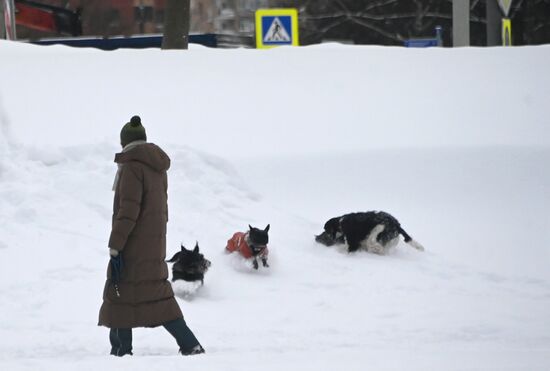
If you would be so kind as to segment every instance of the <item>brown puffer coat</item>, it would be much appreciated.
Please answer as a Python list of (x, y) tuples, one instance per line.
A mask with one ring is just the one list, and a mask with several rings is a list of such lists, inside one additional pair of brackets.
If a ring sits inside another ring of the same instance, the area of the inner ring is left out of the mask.
[(170, 165), (170, 159), (162, 149), (151, 143), (144, 143), (133, 148), (126, 152), (116, 154), (115, 161), (120, 167), (119, 179), (115, 189), (112, 228), (108, 246), (121, 252), (123, 264), (119, 287), (120, 297), (116, 296), (114, 287), (110, 280), (111, 269), (109, 264), (103, 296), (103, 302), (99, 315), (99, 325), (114, 328), (154, 327), (175, 319), (184, 317), (175, 299), (171, 285), (168, 280), (168, 268), (165, 262), (166, 252), (166, 225), (168, 220), (167, 197), (167, 171)]

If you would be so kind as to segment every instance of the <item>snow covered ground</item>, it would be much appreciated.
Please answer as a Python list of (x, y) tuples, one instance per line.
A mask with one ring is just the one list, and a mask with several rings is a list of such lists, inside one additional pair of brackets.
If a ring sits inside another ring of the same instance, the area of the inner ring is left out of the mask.
[[(0, 370), (173, 370), (176, 366), (190, 370), (550, 370), (550, 171), (550, 76), (547, 72), (550, 47), (410, 50), (395, 48), (329, 45), (271, 50), (213, 50), (195, 46), (188, 52), (147, 50), (107, 52), (0, 42)], [(116, 150), (120, 128), (134, 114), (140, 114), (150, 140), (164, 147), (172, 158), (169, 191), (168, 255), (198, 240), (202, 250), (213, 263), (204, 287), (188, 296), (183, 285), (175, 284), (186, 320), (208, 352), (203, 356), (178, 358), (176, 342), (162, 329), (134, 330), (134, 356), (116, 359), (108, 355), (107, 329), (96, 326), (106, 267)], [(422, 254), (402, 243), (386, 257), (360, 252), (349, 256), (340, 248), (327, 248), (313, 241), (327, 219), (350, 211), (385, 210), (397, 217), (407, 231), (427, 248)], [(270, 222), (271, 269), (255, 271), (222, 251), (228, 237), (250, 224), (263, 227)]]

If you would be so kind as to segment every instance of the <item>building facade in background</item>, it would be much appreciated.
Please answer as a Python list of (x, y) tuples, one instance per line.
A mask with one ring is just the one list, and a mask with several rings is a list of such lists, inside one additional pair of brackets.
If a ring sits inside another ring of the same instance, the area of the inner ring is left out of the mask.
[[(190, 33), (213, 33), (252, 37), (254, 33), (254, 11), (260, 8), (281, 7), (297, 8), (299, 12), (300, 44), (305, 45), (331, 41), (338, 41), (355, 44), (402, 45), (405, 40), (412, 38), (432, 37), (436, 26), (443, 26), (443, 45), (452, 46), (452, 0), (406, 0), (390, 1), (368, 0), (191, 0), (190, 5), (191, 18)], [(82, 32), (84, 36), (108, 36), (163, 33), (165, 0), (33, 0), (43, 3), (81, 12)], [(550, 0), (513, 0), (510, 12), (513, 45), (529, 45), (550, 43)], [(470, 39), (473, 46), (487, 46), (486, 13), (486, 2), (495, 0), (470, 0)], [(17, 26), (17, 37), (23, 39), (62, 36)]]
[[(84, 36), (127, 36), (139, 34), (163, 33), (164, 15), (166, 4), (166, 0), (34, 0), (42, 3), (81, 12), (82, 31)], [(191, 18), (190, 27), (190, 33), (216, 33), (247, 36), (254, 36), (254, 14), (256, 9), (269, 7), (269, 0), (190, 0), (190, 7)], [(33, 30), (25, 27), (18, 27), (19, 38), (30, 39), (59, 36), (53, 33)]]

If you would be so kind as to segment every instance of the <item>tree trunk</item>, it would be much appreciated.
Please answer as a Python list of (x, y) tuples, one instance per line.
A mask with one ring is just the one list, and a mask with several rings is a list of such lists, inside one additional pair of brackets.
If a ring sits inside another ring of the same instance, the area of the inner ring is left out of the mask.
[(0, 40), (6, 38), (5, 22), (4, 9), (4, 1), (0, 0)]
[(163, 39), (162, 44), (162, 49), (188, 49), (188, 38), (190, 23), (190, 0), (167, 0), (166, 2)]

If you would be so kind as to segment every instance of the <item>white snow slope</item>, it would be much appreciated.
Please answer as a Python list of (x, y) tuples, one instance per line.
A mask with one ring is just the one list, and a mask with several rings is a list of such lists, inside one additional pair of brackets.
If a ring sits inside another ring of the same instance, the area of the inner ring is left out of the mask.
[[(550, 47), (435, 49), (415, 49), (329, 45), (271, 50), (213, 50), (195, 46), (189, 51), (101, 51), (0, 42), (0, 369), (5, 370), (330, 370), (550, 370), (550, 73)], [(162, 329), (134, 329), (134, 357), (109, 357), (108, 329), (96, 326), (108, 257), (107, 246), (112, 208), (112, 186), (120, 127), (136, 113), (141, 115), (150, 140), (162, 146), (170, 155), (168, 255), (197, 241), (213, 264), (203, 288), (187, 295), (183, 285), (174, 285), (186, 320), (208, 352), (188, 359), (177, 355), (176, 342)], [(342, 247), (328, 248), (313, 241), (327, 219), (350, 211), (385, 210), (397, 217), (406, 231), (427, 248), (422, 254), (402, 242), (385, 257), (362, 252), (347, 254)], [(250, 224), (261, 227), (270, 223), (271, 268), (257, 271), (222, 251), (229, 236)]]

